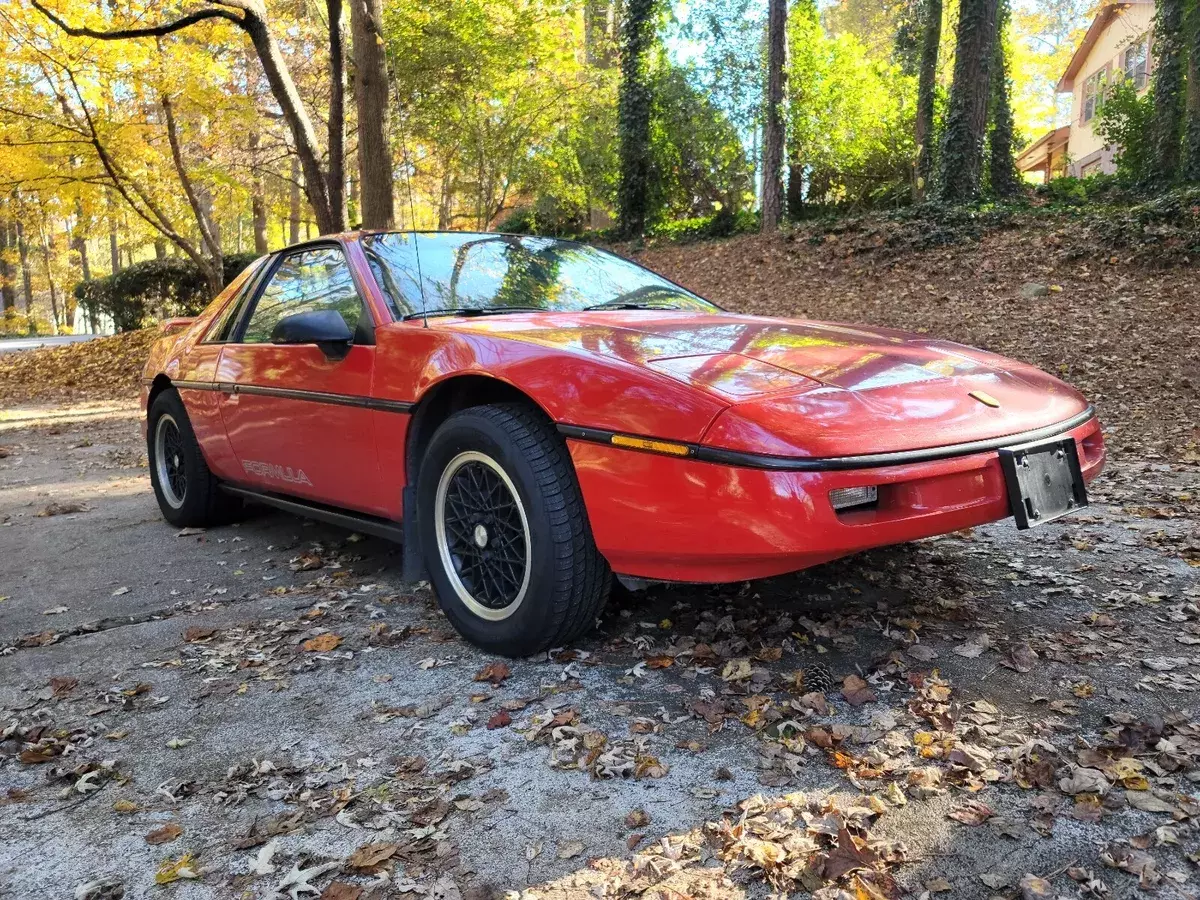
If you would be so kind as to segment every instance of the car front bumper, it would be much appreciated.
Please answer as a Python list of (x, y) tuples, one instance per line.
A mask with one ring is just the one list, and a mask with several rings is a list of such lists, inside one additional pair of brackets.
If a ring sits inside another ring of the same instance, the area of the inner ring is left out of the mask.
[[(826, 471), (779, 471), (667, 456), (567, 438), (596, 542), (614, 572), (643, 579), (700, 582), (727, 582), (784, 574), (867, 549), (948, 533), (1012, 516), (998, 452), (994, 449), (917, 463)], [(1095, 416), (1060, 433), (1075, 438), (1084, 479), (1089, 482), (1102, 471), (1106, 455), (1099, 422)], [(835, 511), (828, 500), (832, 489), (875, 484), (879, 498), (873, 506)]]

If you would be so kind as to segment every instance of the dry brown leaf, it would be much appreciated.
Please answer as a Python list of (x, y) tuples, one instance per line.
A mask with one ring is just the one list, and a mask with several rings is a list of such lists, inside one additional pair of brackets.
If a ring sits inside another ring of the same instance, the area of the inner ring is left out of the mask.
[(342, 642), (342, 637), (332, 633), (324, 633), (303, 642), (302, 647), (304, 651), (319, 653), (329, 652), (337, 648)]
[(494, 661), (486, 665), (478, 672), (474, 675), (474, 681), (479, 682), (488, 682), (494, 686), (500, 686), (511, 674), (511, 670), (507, 663), (500, 661)]
[(168, 823), (145, 834), (145, 841), (151, 845), (158, 845), (173, 842), (182, 834), (183, 830), (177, 823)]
[(346, 865), (350, 868), (366, 872), (373, 872), (379, 869), (383, 863), (392, 858), (399, 849), (399, 845), (395, 843), (373, 843), (363, 844), (347, 858)]
[(856, 674), (847, 675), (843, 682), (842, 695), (851, 706), (857, 707), (876, 700), (876, 695), (874, 691), (866, 681)]

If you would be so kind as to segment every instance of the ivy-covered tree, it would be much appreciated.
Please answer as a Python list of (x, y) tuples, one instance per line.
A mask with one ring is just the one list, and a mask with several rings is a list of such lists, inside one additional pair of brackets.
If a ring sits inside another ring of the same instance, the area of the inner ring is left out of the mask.
[(1172, 182), (1179, 173), (1181, 135), (1183, 120), (1185, 45), (1183, 0), (1157, 0), (1154, 35), (1155, 68), (1153, 89), (1154, 103), (1153, 135), (1154, 139), (1154, 163), (1153, 180), (1161, 184)]
[(951, 203), (971, 203), (979, 197), (990, 89), (990, 80), (994, 57), (993, 48), (996, 32), (997, 0), (962, 0), (957, 28), (954, 72), (941, 155), (937, 195), (940, 200)]
[(620, 230), (629, 237), (641, 235), (645, 230), (650, 209), (651, 165), (651, 115), (653, 99), (653, 81), (652, 64), (657, 35), (658, 0), (628, 0), (622, 29), (621, 52), (621, 80), (619, 94), (620, 179), (618, 197), (618, 213)]
[(1200, 182), (1200, 3), (1193, 2), (1190, 10), (1188, 28), (1190, 43), (1188, 54), (1187, 87), (1186, 93), (1183, 155), (1181, 173), (1183, 179), (1189, 182)]
[(988, 180), (992, 195), (1001, 198), (1013, 198), (1020, 193), (1021, 187), (1015, 164), (1014, 149), (1014, 129), (1006, 36), (1010, 19), (1010, 9), (1009, 0), (999, 0), (997, 13), (989, 116), (989, 137)]
[(914, 164), (913, 201), (919, 203), (925, 199), (933, 172), (935, 142), (934, 129), (935, 100), (938, 62), (941, 39), (943, 0), (926, 0), (922, 5), (920, 29), (920, 48), (918, 72), (918, 92), (914, 136), (916, 147), (916, 158)]

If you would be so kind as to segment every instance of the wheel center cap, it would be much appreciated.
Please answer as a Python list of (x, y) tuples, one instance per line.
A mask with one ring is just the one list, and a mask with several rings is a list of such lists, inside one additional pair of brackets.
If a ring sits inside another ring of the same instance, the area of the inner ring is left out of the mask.
[(477, 524), (474, 530), (474, 541), (479, 548), (484, 548), (487, 546), (489, 537), (488, 532), (485, 526), (481, 524)]
[(180, 461), (178, 455), (173, 456), (173, 463), (175, 467), (178, 467)]

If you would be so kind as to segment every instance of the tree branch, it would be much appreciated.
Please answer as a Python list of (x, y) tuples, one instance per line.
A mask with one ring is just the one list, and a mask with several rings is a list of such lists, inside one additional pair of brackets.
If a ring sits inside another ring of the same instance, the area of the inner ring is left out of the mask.
[(117, 40), (144, 37), (160, 37), (188, 27), (198, 22), (214, 18), (222, 18), (240, 26), (244, 24), (243, 16), (228, 9), (214, 9), (198, 10), (183, 16), (175, 21), (153, 26), (106, 31), (80, 26), (73, 26), (48, 9), (38, 0), (31, 0), (31, 5), (67, 34), (76, 37), (87, 37), (102, 40)]

